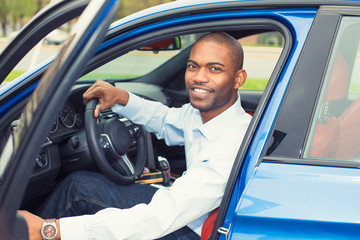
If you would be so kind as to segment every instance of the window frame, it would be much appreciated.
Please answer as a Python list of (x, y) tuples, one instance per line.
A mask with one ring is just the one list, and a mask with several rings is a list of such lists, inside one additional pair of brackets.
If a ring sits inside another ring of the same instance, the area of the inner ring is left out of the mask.
[[(344, 22), (344, 18), (350, 19), (350, 21), (356, 20), (356, 28), (360, 28), (360, 19), (353, 16), (349, 16), (343, 15), (341, 18), (338, 30), (337, 38), (335, 39), (332, 51), (329, 57), (329, 63), (324, 75), (324, 79), (321, 86), (319, 90), (319, 96), (317, 100), (317, 103), (314, 107), (314, 114), (311, 123), (309, 127), (309, 133), (305, 141), (303, 157), (304, 159), (324, 161), (339, 161), (344, 162), (349, 161), (355, 165), (353, 166), (360, 165), (360, 159), (355, 159), (341, 158), (338, 154), (337, 157), (315, 156), (311, 156), (310, 153), (314, 138), (314, 133), (320, 118), (323, 107), (324, 102), (325, 102), (324, 98), (326, 94), (329, 90), (329, 82), (331, 81), (331, 76), (333, 73), (333, 69), (337, 67), (335, 65), (340, 56), (343, 56), (343, 58), (347, 63), (350, 68), (348, 83), (346, 91), (346, 97), (342, 100), (349, 101), (350, 93), (350, 88), (352, 81), (353, 74), (352, 72), (355, 67), (356, 58), (359, 56), (360, 38), (358, 34), (355, 41), (354, 39), (357, 48), (355, 49), (357, 53), (352, 56), (353, 60), (349, 60), (349, 54), (339, 56), (337, 55), (343, 51), (348, 52), (350, 51), (353, 52), (354, 48), (348, 48), (349, 41), (347, 44), (341, 43), (345, 37), (349, 37), (351, 31), (355, 24), (349, 25), (349, 22)], [(341, 104), (341, 108), (337, 107), (338, 110), (332, 108), (335, 112), (335, 118), (338, 118), (337, 114), (346, 110), (350, 106), (349, 102), (348, 104)], [(340, 87), (337, 83), (335, 88), (345, 90)], [(357, 100), (360, 96), (360, 93), (356, 95)], [(344, 36), (343, 34), (347, 31), (348, 35)], [(347, 50), (343, 49), (345, 45)], [(330, 84), (332, 86), (332, 90), (335, 86)], [(334, 93), (331, 89), (332, 96)], [(355, 102), (354, 98), (351, 103)], [(345, 29), (343, 25), (346, 27)]]
[[(360, 16), (360, 7), (329, 6), (321, 7), (315, 18), (313, 25), (303, 51), (290, 82), (290, 86), (287, 90), (278, 115), (275, 122), (271, 135), (266, 145), (263, 155), (258, 162), (258, 166), (262, 162), (283, 163), (326, 166), (354, 167), (359, 168), (360, 164), (355, 162), (346, 162), (339, 160), (313, 159), (304, 158), (304, 150), (310, 134), (311, 126), (314, 117), (316, 117), (315, 111), (319, 100), (326, 73), (342, 18), (344, 16)], [(298, 125), (291, 122), (290, 118), (298, 118)], [(278, 135), (277, 143), (273, 144), (273, 135)], [(320, 64), (314, 64), (314, 56), (317, 56), (317, 62)], [(290, 134), (294, 140), (285, 139)], [(299, 92), (303, 93), (302, 99)], [(298, 109), (302, 109), (300, 115)], [(304, 98), (306, 101), (299, 101)], [(281, 144), (287, 141), (287, 144)], [(285, 129), (288, 131), (281, 131)]]

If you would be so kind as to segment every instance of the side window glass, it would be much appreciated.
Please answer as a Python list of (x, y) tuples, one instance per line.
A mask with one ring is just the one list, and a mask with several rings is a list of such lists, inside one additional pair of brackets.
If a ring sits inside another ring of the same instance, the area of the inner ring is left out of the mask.
[[(113, 79), (126, 81), (141, 77), (151, 72), (183, 51), (193, 44), (203, 33), (180, 36), (181, 40), (181, 45), (179, 49), (172, 49), (160, 51), (144, 51), (144, 48), (134, 50), (109, 62), (81, 77), (81, 79)], [(265, 33), (251, 35), (247, 37), (239, 38), (238, 41), (243, 45), (244, 55), (245, 55), (244, 68), (247, 72), (248, 76), (246, 83), (242, 86), (240, 90), (256, 90), (263, 91), (265, 88), (283, 49), (284, 43), (284, 37), (278, 32), (267, 32)]]
[[(10, 73), (3, 82), (8, 82), (15, 79), (27, 71), (32, 69), (39, 64), (42, 64), (43, 62), (55, 57), (58, 53), (63, 45), (70, 34), (70, 30), (73, 20), (52, 31), (47, 35), (30, 51), (23, 58)], [(11, 33), (7, 39), (5, 40), (6, 44), (16, 37), (16, 35), (21, 31), (16, 31)], [(0, 45), (0, 51), (3, 50)]]
[(181, 43), (176, 49), (170, 48), (167, 50), (163, 50), (157, 51), (154, 45), (160, 43), (166, 43), (167, 40), (160, 41), (156, 43), (145, 46), (139, 49), (134, 50), (113, 60), (109, 62), (81, 77), (81, 79), (101, 79), (105, 80), (107, 79), (128, 80), (136, 78), (141, 77), (151, 72), (178, 54), (189, 46), (193, 44), (196, 39), (196, 35), (194, 34), (187, 35), (181, 36)]
[(245, 83), (240, 89), (241, 90), (263, 91), (265, 88), (273, 71), (283, 49), (284, 43), (284, 39), (282, 35), (278, 32), (265, 32), (267, 33), (256, 34), (246, 37), (238, 39), (241, 44), (242, 44), (244, 52), (244, 69), (246, 70), (248, 78)]
[(322, 88), (320, 98), (316, 107), (315, 114), (311, 127), (310, 134), (305, 148), (304, 157), (328, 160), (337, 159), (354, 161), (360, 158), (360, 19), (351, 17), (344, 17), (341, 23), (325, 76), (325, 80)]

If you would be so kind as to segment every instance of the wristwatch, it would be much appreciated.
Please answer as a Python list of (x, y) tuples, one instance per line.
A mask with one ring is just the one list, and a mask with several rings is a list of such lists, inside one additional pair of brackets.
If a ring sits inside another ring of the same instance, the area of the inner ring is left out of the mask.
[(43, 240), (53, 240), (55, 239), (57, 234), (56, 219), (46, 219), (41, 229), (41, 235)]

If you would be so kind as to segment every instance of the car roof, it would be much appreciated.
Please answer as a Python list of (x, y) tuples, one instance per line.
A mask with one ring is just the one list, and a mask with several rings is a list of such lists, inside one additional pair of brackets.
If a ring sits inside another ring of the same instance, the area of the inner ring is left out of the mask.
[(360, 0), (288, 0), (218, 0), (195, 0), (191, 1), (187, 0), (178, 0), (173, 2), (157, 5), (153, 7), (142, 10), (125, 17), (115, 22), (111, 25), (110, 29), (131, 23), (144, 20), (144, 18), (150, 18), (161, 15), (165, 15), (171, 12), (185, 14), (194, 14), (205, 10), (217, 12), (223, 10), (235, 10), (234, 7), (241, 9), (250, 9), (255, 7), (268, 8), (270, 9), (275, 8), (290, 8), (303, 7), (318, 8), (321, 6), (360, 6)]

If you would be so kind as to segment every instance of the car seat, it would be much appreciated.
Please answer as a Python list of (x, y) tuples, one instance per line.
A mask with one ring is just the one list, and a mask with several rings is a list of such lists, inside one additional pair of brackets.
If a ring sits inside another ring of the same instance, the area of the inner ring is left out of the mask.
[(336, 139), (335, 143), (336, 147), (331, 155), (331, 157), (338, 159), (353, 159), (357, 156), (360, 151), (360, 143), (359, 145), (360, 139), (360, 97), (350, 104), (350, 106), (338, 117), (339, 126), (339, 130)]
[(219, 208), (217, 208), (211, 212), (205, 221), (202, 227), (201, 236), (201, 240), (208, 240), (210, 237), (214, 226), (215, 220), (216, 220)]
[(342, 121), (335, 117), (331, 111), (330, 106), (331, 102), (332, 102), (346, 98), (348, 90), (350, 71), (348, 64), (341, 54), (338, 54), (333, 64), (324, 98), (315, 128), (309, 154), (310, 157), (327, 158), (336, 156), (335, 155), (334, 151), (339, 148), (337, 139), (339, 135), (343, 136), (344, 134), (342, 125), (349, 119), (346, 116)]

